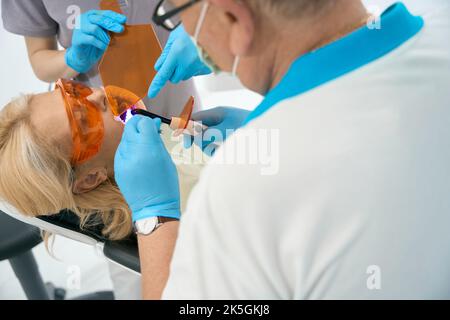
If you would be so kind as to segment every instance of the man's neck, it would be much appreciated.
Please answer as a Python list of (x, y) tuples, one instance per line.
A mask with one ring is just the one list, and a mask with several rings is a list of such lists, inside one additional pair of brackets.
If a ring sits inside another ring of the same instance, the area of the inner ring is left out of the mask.
[(363, 4), (359, 1), (337, 1), (335, 4), (322, 14), (310, 19), (305, 19), (305, 22), (301, 24), (294, 22), (286, 24), (280, 34), (280, 40), (276, 45), (274, 62), (272, 70), (270, 89), (272, 89), (280, 82), (287, 72), (293, 62), (301, 56), (337, 40), (363, 26), (368, 17), (368, 14)]

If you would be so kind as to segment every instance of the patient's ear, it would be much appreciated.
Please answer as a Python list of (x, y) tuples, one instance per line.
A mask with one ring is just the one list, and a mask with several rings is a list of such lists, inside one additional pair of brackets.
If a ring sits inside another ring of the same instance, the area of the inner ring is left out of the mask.
[(72, 192), (75, 194), (82, 194), (91, 191), (96, 188), (101, 184), (108, 179), (107, 172), (106, 168), (94, 168), (78, 176), (75, 181), (72, 188)]

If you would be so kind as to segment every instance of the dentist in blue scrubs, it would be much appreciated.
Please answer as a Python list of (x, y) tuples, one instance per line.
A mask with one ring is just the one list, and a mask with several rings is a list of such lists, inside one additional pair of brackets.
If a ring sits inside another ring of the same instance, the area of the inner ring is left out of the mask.
[[(183, 25), (174, 30), (168, 45), (157, 67), (160, 73), (149, 92), (154, 95), (168, 81), (179, 81), (211, 71), (233, 73), (248, 88), (266, 96), (264, 100), (252, 113), (224, 107), (194, 115), (208, 126), (199, 144), (213, 156), (191, 196), (186, 213), (180, 217), (176, 170), (160, 139), (159, 121), (137, 116), (129, 120), (115, 159), (116, 180), (132, 210), (139, 241), (144, 293), (152, 282), (146, 271), (159, 260), (171, 261), (170, 273), (164, 274), (163, 299), (318, 299), (449, 298), (450, 250), (443, 244), (450, 243), (450, 198), (447, 193), (450, 188), (450, 89), (450, 5), (447, 1), (431, 0), (436, 8), (424, 18), (412, 15), (403, 3), (394, 4), (378, 18), (370, 17), (360, 0), (244, 0), (175, 0), (161, 2), (171, 8), (161, 16), (155, 11), (154, 21), (171, 29), (177, 24), (171, 22), (182, 20)], [(217, 149), (219, 136), (223, 142)]]

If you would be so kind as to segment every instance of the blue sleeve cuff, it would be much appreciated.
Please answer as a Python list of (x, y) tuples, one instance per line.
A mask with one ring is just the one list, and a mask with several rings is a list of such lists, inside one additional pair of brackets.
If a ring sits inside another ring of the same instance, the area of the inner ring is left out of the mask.
[(177, 219), (179, 220), (181, 216), (181, 213), (179, 209), (170, 210), (166, 209), (162, 210), (153, 208), (144, 208), (142, 209), (134, 212), (133, 210), (132, 215), (132, 221), (134, 222), (146, 219), (153, 217), (161, 217)]

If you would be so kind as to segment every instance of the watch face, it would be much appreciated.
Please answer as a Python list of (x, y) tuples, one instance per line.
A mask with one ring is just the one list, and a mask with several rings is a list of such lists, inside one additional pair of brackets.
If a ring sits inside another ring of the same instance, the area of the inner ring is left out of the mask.
[(137, 233), (145, 235), (149, 235), (150, 234), (154, 231), (157, 226), (158, 222), (158, 218), (156, 217), (152, 217), (135, 222), (135, 226)]

